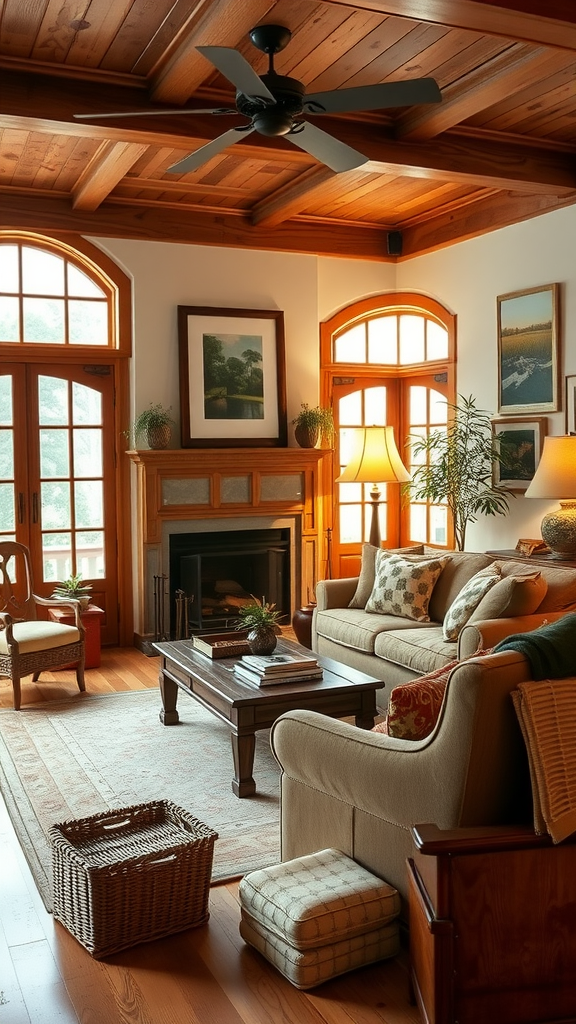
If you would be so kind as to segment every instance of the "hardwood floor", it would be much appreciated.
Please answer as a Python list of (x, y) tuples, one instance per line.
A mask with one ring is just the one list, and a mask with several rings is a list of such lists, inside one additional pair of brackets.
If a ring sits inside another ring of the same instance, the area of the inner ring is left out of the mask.
[[(210, 919), (205, 926), (121, 952), (102, 961), (93, 960), (71, 935), (45, 911), (2, 800), (0, 803), (0, 1024), (258, 1024), (420, 1024), (419, 1012), (409, 1002), (406, 955), (349, 973), (307, 993), (299, 992), (240, 938), (237, 882), (211, 888)], [(86, 671), (87, 692), (97, 693), (132, 690), (157, 686), (157, 658), (148, 658), (131, 648), (103, 650), (101, 668)], [(30, 678), (23, 683), (23, 705), (39, 701), (65, 698), (79, 693), (72, 672), (44, 675), (45, 682), (33, 683)], [(0, 708), (12, 707), (10, 682), (0, 678)]]

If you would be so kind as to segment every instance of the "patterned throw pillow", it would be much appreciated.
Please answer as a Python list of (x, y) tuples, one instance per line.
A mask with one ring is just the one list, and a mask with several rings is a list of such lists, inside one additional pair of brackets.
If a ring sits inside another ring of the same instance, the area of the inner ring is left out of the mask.
[[(374, 586), (375, 574), (375, 561), (377, 553), (380, 549), (368, 543), (362, 544), (361, 567), (356, 592), (347, 607), (364, 609)], [(424, 545), (416, 544), (404, 548), (392, 549), (385, 549), (384, 554), (401, 553), (424, 554)]]
[(390, 614), (422, 622), (429, 622), (428, 607), (434, 586), (444, 567), (449, 560), (449, 556), (426, 559), (416, 557), (412, 559), (379, 551), (376, 556), (375, 567), (375, 580), (373, 590), (366, 604), (366, 611), (381, 614)]
[(443, 623), (443, 638), (448, 641), (456, 641), (461, 630), (468, 621), (482, 599), (494, 585), (501, 580), (501, 571), (496, 563), (483, 569), (470, 578), (450, 606), (445, 615)]
[[(386, 719), (374, 726), (372, 731), (387, 734), (396, 738), (415, 740), (425, 739), (433, 730), (438, 719), (450, 673), (459, 663), (457, 658), (438, 669), (408, 683), (398, 685), (391, 692)], [(476, 652), (474, 658), (491, 654), (492, 648)]]

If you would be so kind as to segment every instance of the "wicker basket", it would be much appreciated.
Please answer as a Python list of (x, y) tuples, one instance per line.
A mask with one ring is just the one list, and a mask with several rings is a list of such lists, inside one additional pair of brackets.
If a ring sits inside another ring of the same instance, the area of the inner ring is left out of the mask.
[(167, 801), (158, 801), (110, 811), (52, 826), (49, 833), (53, 848), (54, 915), (94, 957), (101, 957), (131, 946), (203, 924), (209, 918), (208, 903), (214, 844), (217, 833), (182, 809)]

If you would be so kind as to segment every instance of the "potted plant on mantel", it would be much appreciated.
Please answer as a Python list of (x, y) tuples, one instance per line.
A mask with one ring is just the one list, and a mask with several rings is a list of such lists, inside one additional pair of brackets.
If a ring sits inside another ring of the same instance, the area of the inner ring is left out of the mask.
[(171, 415), (171, 407), (167, 410), (159, 403), (150, 403), (150, 407), (139, 414), (130, 429), (125, 431), (125, 435), (131, 444), (135, 446), (141, 438), (145, 437), (149, 448), (157, 450), (168, 448), (171, 438), (171, 427), (174, 421)]
[(333, 445), (334, 425), (332, 410), (318, 406), (311, 408), (308, 403), (301, 403), (301, 411), (292, 421), (295, 428), (295, 438), (300, 447), (307, 448), (314, 448), (321, 444), (325, 443), (329, 446)]
[(509, 459), (506, 449), (500, 447), (491, 430), (490, 414), (477, 408), (473, 398), (458, 395), (456, 404), (447, 403), (452, 415), (447, 428), (432, 430), (428, 437), (414, 436), (412, 440), (412, 452), (419, 464), (424, 456), (426, 462), (413, 466), (411, 482), (404, 485), (404, 490), (411, 498), (446, 504), (453, 516), (456, 550), (464, 550), (467, 524), (476, 521), (479, 515), (506, 515), (509, 508), (508, 495), (514, 492), (493, 486), (493, 468), (496, 463), (507, 466)]

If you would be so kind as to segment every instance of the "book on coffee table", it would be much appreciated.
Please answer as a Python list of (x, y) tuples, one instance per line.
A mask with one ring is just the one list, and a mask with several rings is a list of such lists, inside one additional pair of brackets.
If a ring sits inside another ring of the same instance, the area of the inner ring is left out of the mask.
[(293, 655), (286, 652), (268, 655), (255, 655), (245, 654), (240, 658), (240, 663), (251, 671), (264, 677), (287, 674), (298, 671), (311, 671), (319, 667), (315, 656)]
[(321, 679), (323, 675), (323, 671), (321, 667), (317, 665), (311, 668), (302, 668), (295, 670), (291, 670), (264, 675), (249, 668), (240, 661), (234, 665), (234, 673), (241, 681), (246, 682), (257, 687), (263, 687), (273, 685), (279, 685), (288, 683), (312, 681)]

